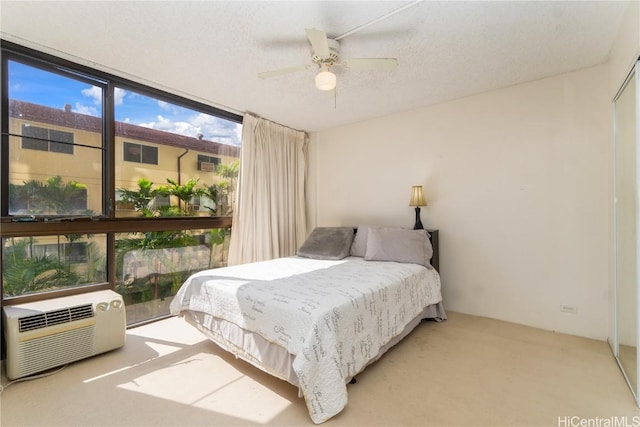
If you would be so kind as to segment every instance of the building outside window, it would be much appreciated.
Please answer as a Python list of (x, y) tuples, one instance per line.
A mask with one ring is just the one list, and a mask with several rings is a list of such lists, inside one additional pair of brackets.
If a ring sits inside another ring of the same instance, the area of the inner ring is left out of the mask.
[[(3, 223), (1, 251), (2, 271), (2, 305), (65, 295), (67, 289), (82, 287), (83, 291), (114, 289), (125, 297), (128, 323), (137, 323), (168, 314), (168, 303), (181, 282), (197, 270), (225, 265), (231, 224), (230, 217), (221, 218), (217, 206), (225, 204), (235, 189), (235, 179), (208, 170), (201, 164), (237, 165), (240, 153), (241, 117), (141, 85), (111, 76), (3, 41), (2, 58), (5, 109), (1, 110), (3, 138), (0, 154), (5, 168), (0, 170), (3, 192), (0, 206)], [(124, 223), (116, 221), (122, 217), (136, 221)], [(193, 201), (198, 201), (199, 209), (193, 209)]]

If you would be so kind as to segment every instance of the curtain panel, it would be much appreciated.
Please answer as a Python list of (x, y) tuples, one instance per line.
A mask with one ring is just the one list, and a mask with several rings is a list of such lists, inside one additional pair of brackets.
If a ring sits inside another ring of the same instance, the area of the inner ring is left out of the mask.
[(307, 167), (308, 136), (305, 132), (297, 131), (250, 114), (245, 114), (243, 122), (241, 159), (229, 252), (228, 264), (233, 265), (266, 260), (294, 255), (306, 237), (306, 217), (305, 186)]

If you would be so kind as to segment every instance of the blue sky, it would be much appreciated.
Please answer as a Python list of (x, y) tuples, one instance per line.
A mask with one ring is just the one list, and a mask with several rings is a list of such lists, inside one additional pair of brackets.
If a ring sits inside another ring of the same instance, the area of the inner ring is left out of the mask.
[[(241, 125), (230, 121), (171, 104), (133, 92), (115, 88), (115, 112), (116, 120), (178, 134), (195, 137), (202, 133), (204, 139), (239, 146), (241, 137)], [(100, 88), (84, 82), (45, 71), (16, 62), (9, 61), (9, 98), (61, 109), (67, 104), (71, 105), (72, 111), (99, 117), (102, 113)]]

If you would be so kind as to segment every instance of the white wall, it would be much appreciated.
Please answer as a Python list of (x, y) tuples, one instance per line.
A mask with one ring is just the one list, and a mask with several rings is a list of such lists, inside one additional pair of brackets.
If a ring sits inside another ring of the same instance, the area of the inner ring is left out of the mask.
[[(496, 318), (598, 339), (607, 337), (609, 224), (610, 120), (609, 68), (605, 65), (378, 119), (312, 134), (309, 198), (313, 225), (355, 225), (362, 222), (412, 227), (415, 214), (408, 205), (411, 185), (424, 185), (429, 206), (423, 209), (422, 220), (426, 227), (440, 229), (441, 255), (440, 259), (445, 305), (449, 310)], [(560, 305), (577, 306), (577, 314), (561, 313)]]

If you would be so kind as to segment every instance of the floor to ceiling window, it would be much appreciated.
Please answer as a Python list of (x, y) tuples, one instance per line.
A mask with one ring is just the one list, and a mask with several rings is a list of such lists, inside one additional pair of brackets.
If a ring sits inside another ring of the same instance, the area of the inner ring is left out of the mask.
[(181, 282), (195, 271), (224, 265), (230, 232), (233, 195), (238, 169), (242, 117), (2, 41), (2, 134), (0, 180), (2, 191), (0, 202), (1, 218), (2, 305), (109, 288), (121, 293), (125, 297), (129, 325), (168, 314), (168, 303)]

